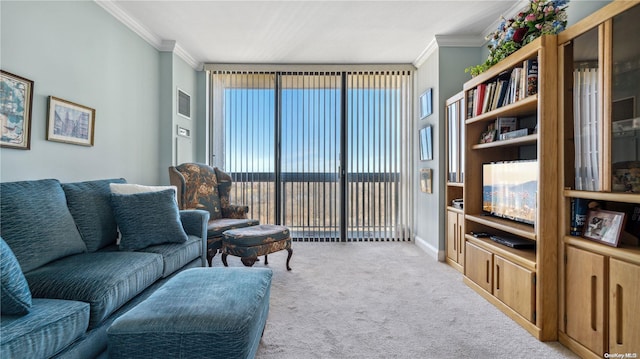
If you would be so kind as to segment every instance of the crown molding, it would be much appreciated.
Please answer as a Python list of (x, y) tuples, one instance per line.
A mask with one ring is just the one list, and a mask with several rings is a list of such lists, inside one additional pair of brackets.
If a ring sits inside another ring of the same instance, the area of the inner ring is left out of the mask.
[(434, 37), (427, 46), (413, 62), (412, 64), (417, 68), (418, 68), (438, 49), (438, 45), (436, 40)]
[(131, 30), (156, 49), (162, 52), (172, 52), (181, 58), (194, 69), (198, 71), (202, 70), (203, 65), (196, 60), (174, 40), (166, 40), (162, 39), (152, 32), (129, 14), (114, 2), (110, 0), (94, 0), (94, 2)]

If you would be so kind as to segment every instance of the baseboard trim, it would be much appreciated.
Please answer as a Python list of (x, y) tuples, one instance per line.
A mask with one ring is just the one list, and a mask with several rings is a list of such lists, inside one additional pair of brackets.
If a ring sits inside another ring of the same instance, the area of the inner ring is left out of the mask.
[(414, 240), (416, 245), (424, 251), (435, 260), (443, 262), (445, 261), (445, 255), (444, 251), (441, 251), (436, 248), (432, 245), (420, 237), (416, 235)]

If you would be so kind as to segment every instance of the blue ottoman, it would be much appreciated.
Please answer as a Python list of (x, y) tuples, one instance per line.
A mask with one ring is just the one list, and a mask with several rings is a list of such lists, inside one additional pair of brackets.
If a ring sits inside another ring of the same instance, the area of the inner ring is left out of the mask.
[(265, 326), (269, 308), (269, 301), (272, 272), (269, 268), (237, 268), (196, 268), (186, 270), (178, 274), (141, 303), (114, 321), (108, 330), (108, 350), (110, 358), (218, 358), (222, 359), (239, 358), (254, 358)]

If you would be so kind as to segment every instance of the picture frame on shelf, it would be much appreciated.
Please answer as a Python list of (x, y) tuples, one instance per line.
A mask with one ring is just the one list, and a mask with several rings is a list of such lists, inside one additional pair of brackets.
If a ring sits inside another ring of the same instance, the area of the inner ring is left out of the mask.
[(432, 103), (432, 88), (428, 88), (424, 93), (423, 92), (419, 98), (420, 110), (420, 119), (423, 119), (427, 117), (432, 114), (433, 110)]
[(87, 146), (94, 146), (95, 115), (95, 109), (90, 108), (76, 103), (58, 98), (53, 96), (49, 96), (49, 106), (47, 122), (47, 140), (52, 141)]
[(423, 161), (432, 160), (433, 158), (432, 132), (432, 126), (430, 125), (423, 128), (419, 131), (420, 155), (420, 159)]
[(492, 130), (488, 130), (482, 133), (479, 144), (480, 143), (481, 144), (494, 142), (494, 141), (496, 137), (496, 132), (498, 132), (494, 129), (490, 129)]
[(585, 224), (583, 236), (585, 238), (611, 246), (617, 247), (619, 243), (622, 231), (625, 225), (625, 213), (599, 209), (597, 210), (589, 210)]
[(0, 112), (0, 120), (2, 127), (2, 131), (0, 137), (0, 147), (28, 150), (30, 149), (33, 91), (34, 81), (15, 75), (6, 71), (0, 70)]
[(420, 183), (421, 191), (425, 193), (432, 193), (432, 169), (430, 168), (422, 168), (420, 171)]

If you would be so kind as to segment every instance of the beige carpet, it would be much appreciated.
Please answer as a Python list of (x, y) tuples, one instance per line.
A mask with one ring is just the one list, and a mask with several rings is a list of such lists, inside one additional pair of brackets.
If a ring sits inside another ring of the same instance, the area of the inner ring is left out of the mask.
[[(353, 243), (315, 243), (293, 242), (292, 272), (285, 270), (286, 250), (269, 255), (269, 267), (274, 270), (269, 318), (256, 358), (261, 359), (358, 358), (578, 358), (558, 342), (545, 343), (540, 342), (464, 284), (460, 273), (445, 264), (436, 262), (411, 242)], [(240, 259), (229, 256), (229, 266), (242, 266)], [(214, 266), (222, 266), (219, 254), (214, 259)], [(261, 267), (265, 264), (262, 259), (253, 266)]]

